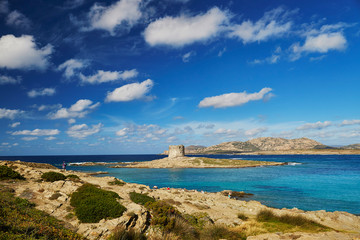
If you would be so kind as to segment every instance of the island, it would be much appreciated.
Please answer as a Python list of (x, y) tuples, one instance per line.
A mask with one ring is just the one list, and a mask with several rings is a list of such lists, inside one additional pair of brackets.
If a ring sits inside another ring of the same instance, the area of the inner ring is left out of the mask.
[(287, 165), (287, 163), (281, 162), (261, 161), (234, 159), (220, 159), (204, 157), (185, 157), (185, 149), (183, 145), (169, 145), (168, 157), (156, 160), (143, 162), (135, 162), (124, 164), (120, 164), (110, 167), (113, 168), (240, 168), (253, 167), (272, 166)]

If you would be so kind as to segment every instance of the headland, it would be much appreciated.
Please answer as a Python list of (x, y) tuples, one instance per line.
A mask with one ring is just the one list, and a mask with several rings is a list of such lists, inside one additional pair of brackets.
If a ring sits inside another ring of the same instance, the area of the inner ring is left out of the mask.
[[(41, 210), (65, 222), (68, 228), (89, 239), (106, 239), (122, 227), (128, 231), (138, 231), (149, 239), (163, 239), (167, 237), (171, 239), (182, 239), (178, 231), (184, 233), (188, 231), (194, 234), (191, 239), (209, 236), (202, 239), (216, 239), (207, 235), (216, 229), (227, 233), (227, 236), (242, 236), (238, 238), (228, 237), (226, 239), (247, 239), (251, 240), (270, 239), (341, 239), (348, 240), (360, 238), (360, 217), (346, 212), (304, 211), (297, 209), (276, 209), (268, 207), (256, 201), (249, 201), (237, 200), (230, 194), (232, 191), (214, 193), (192, 190), (168, 188), (155, 189), (141, 184), (127, 183), (113, 177), (96, 177), (83, 172), (68, 171), (64, 172), (48, 164), (31, 164), (18, 161), (13, 162), (7, 161), (0, 161), (0, 166), (5, 165), (19, 173), (27, 179), (23, 180), (2, 180), (0, 185), (13, 189), (15, 195), (26, 199), (35, 204), (37, 209)], [(112, 218), (106, 218), (94, 223), (85, 223), (80, 221), (71, 203), (74, 192), (86, 184), (91, 184), (100, 189), (113, 192), (119, 196), (118, 201), (127, 209), (120, 217)], [(151, 204), (143, 204), (133, 198), (133, 192), (142, 197), (149, 197), (160, 206), (172, 206), (167, 209), (173, 209), (164, 218), (169, 219), (169, 223), (156, 222), (157, 213)], [(54, 172), (70, 176), (65, 179), (49, 182), (42, 180), (43, 173)], [(160, 224), (166, 224), (166, 228), (162, 228)], [(291, 221), (296, 221), (295, 225)]]

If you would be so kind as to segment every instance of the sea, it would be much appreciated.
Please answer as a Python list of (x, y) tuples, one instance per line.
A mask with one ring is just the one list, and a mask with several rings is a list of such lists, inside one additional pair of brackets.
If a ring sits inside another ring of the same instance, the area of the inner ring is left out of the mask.
[(148, 161), (165, 157), (161, 155), (93, 155), (73, 156), (68, 155), (64, 156), (0, 156), (0, 160), (19, 160), (29, 162), (49, 163), (60, 169), (64, 160), (68, 164), (67, 169), (85, 172), (91, 172), (104, 171), (109, 173), (97, 176), (112, 176), (128, 182), (143, 184), (153, 187), (185, 188), (191, 190), (214, 192), (225, 190), (243, 191), (254, 195), (243, 199), (248, 201), (253, 200), (259, 201), (268, 206), (278, 208), (295, 208), (306, 210), (344, 211), (360, 215), (360, 155), (249, 155), (211, 155), (206, 157), (218, 158), (287, 162), (289, 165), (230, 169), (146, 169), (124, 168), (109, 168), (105, 166), (74, 166), (73, 163), (96, 162), (123, 162)]

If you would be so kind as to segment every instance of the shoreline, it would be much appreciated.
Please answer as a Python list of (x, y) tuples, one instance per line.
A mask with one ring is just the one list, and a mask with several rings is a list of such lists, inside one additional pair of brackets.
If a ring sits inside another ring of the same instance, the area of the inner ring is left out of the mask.
[[(87, 173), (75, 171), (68, 171), (64, 172), (57, 168), (49, 164), (39, 164), (33, 165), (28, 163), (13, 161), (0, 161), (0, 165), (6, 164), (25, 176), (27, 180), (23, 182), (9, 181), (0, 183), (12, 187), (15, 191), (16, 196), (23, 197), (35, 203), (38, 209), (42, 210), (57, 218), (66, 222), (77, 232), (91, 239), (105, 239), (117, 225), (129, 223), (131, 217), (128, 216), (131, 212), (137, 216), (137, 220), (133, 223), (135, 227), (140, 229), (144, 227), (146, 217), (149, 213), (143, 206), (133, 203), (129, 197), (129, 193), (133, 191), (151, 196), (157, 199), (167, 201), (175, 206), (181, 213), (186, 214), (206, 213), (216, 224), (222, 224), (232, 228), (241, 227), (245, 228), (254, 223), (252, 219), (262, 210), (266, 209), (270, 210), (279, 215), (285, 214), (289, 214), (293, 216), (303, 216), (340, 232), (318, 233), (316, 234), (340, 234), (342, 239), (351, 239), (354, 237), (360, 237), (360, 217), (346, 212), (327, 212), (323, 210), (315, 211), (305, 211), (294, 208), (292, 209), (277, 209), (268, 207), (256, 201), (247, 201), (230, 199), (221, 192), (215, 193), (173, 188), (152, 189), (148, 186), (134, 183), (126, 183), (122, 186), (110, 185), (109, 182), (114, 181), (115, 177), (107, 177), (91, 176)], [(121, 202), (128, 210), (119, 218), (106, 220), (102, 220), (98, 223), (91, 224), (81, 223), (75, 218), (70, 220), (66, 218), (68, 211), (71, 193), (85, 182), (97, 185), (104, 189), (113, 191), (119, 194), (122, 198)], [(82, 182), (74, 182), (69, 180), (65, 180), (53, 182), (39, 182), (41, 174), (50, 171), (60, 172), (66, 174), (77, 174), (80, 178)], [(237, 213), (242, 213), (248, 216), (252, 220), (246, 221), (240, 220)], [(59, 198), (54, 200), (50, 200), (51, 196), (55, 193), (61, 194)], [(259, 235), (250, 237), (252, 239), (262, 239)], [(308, 233), (299, 233), (300, 235), (307, 236)], [(286, 239), (287, 233), (281, 235)]]

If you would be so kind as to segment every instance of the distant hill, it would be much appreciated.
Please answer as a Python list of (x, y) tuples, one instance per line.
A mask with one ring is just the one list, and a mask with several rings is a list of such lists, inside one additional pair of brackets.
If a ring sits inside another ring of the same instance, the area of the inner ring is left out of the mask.
[(321, 149), (326, 149), (331, 148), (321, 143), (311, 139), (306, 138), (290, 139), (279, 138), (267, 137), (261, 137), (244, 142), (238, 141), (226, 142), (216, 145), (204, 148), (193, 149), (192, 154), (205, 154), (228, 153), (242, 153), (246, 152), (267, 151), (277, 151), (298, 150)]
[(360, 149), (360, 144), (353, 144), (349, 145), (341, 147), (341, 149)]

